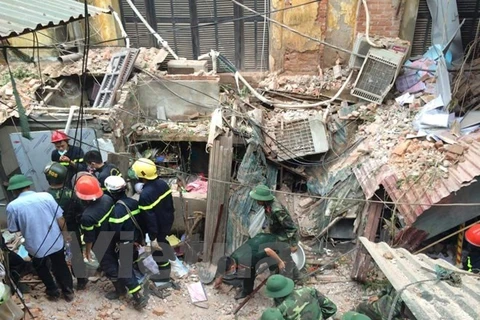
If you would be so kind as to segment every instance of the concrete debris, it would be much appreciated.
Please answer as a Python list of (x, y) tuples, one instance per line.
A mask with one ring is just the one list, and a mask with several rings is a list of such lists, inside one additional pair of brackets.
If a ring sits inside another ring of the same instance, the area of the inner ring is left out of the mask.
[(155, 125), (148, 126), (144, 124), (139, 123), (132, 126), (132, 129), (135, 130), (136, 134), (140, 136), (146, 134), (150, 134), (155, 133), (162, 136), (180, 135), (189, 136), (196, 136), (207, 137), (209, 130), (209, 120), (201, 120), (203, 121), (187, 122), (173, 122), (169, 121), (165, 122), (161, 122)]
[[(268, 77), (259, 83), (259, 87), (274, 91), (278, 91), (301, 94), (315, 96), (320, 96), (325, 91), (337, 91), (343, 84), (350, 72), (349, 68), (345, 68), (340, 71), (337, 64), (335, 72), (332, 68), (323, 70), (321, 75), (317, 76), (303, 75), (296, 75), (292, 76), (284, 75), (279, 75), (276, 73), (269, 74)], [(346, 93), (352, 88), (350, 83), (345, 90)]]

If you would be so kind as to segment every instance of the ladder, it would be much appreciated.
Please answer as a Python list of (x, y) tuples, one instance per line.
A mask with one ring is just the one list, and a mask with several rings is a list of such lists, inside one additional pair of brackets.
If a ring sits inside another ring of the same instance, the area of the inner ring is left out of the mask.
[(110, 107), (113, 105), (115, 98), (115, 92), (124, 85), (133, 70), (135, 61), (137, 58), (139, 53), (139, 49), (127, 49), (112, 56), (106, 73), (96, 97), (93, 106), (95, 108), (103, 108)]

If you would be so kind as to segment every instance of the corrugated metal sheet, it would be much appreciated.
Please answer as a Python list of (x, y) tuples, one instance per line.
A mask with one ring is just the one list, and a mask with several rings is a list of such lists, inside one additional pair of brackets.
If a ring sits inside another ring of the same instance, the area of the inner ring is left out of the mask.
[[(20, 34), (43, 28), (62, 24), (80, 19), (84, 17), (84, 4), (73, 0), (0, 0), (0, 38), (6, 38), (20, 35)], [(110, 12), (109, 10), (92, 6), (88, 6), (89, 15), (93, 15)]]
[(412, 225), (420, 215), (434, 204), (471, 182), (476, 176), (480, 175), (480, 141), (480, 131), (476, 132), (464, 137), (461, 140), (469, 139), (474, 141), (469, 145), (469, 149), (464, 153), (465, 161), (448, 168), (448, 178), (439, 177), (433, 181), (426, 179), (410, 183), (405, 183), (408, 179), (408, 172), (397, 170), (391, 165), (374, 160), (369, 160), (361, 164), (355, 168), (353, 170), (365, 194), (367, 199), (371, 198), (375, 193), (378, 188), (382, 185), (394, 203), (398, 201), (397, 208), (404, 218), (407, 225)]
[[(453, 320), (457, 319), (468, 320), (478, 319), (480, 312), (480, 283), (477, 278), (469, 275), (460, 275), (462, 283), (459, 287), (455, 287), (444, 281), (437, 281), (435, 274), (424, 269), (434, 270), (436, 264), (457, 271), (461, 271), (443, 260), (434, 260), (423, 254), (413, 255), (403, 248), (393, 249), (384, 242), (378, 243), (371, 242), (360, 236), (360, 240), (397, 292), (406, 287), (401, 294), (402, 299), (417, 320)], [(416, 284), (411, 284), (423, 280), (429, 281)]]

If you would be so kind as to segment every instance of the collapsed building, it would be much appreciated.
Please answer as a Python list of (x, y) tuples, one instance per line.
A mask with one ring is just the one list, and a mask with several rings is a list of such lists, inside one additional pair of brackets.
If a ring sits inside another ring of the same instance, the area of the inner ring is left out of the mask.
[[(205, 36), (194, 32), (190, 36), (196, 52), (190, 53), (178, 34), (167, 40), (175, 51), (190, 59), (173, 59), (168, 48), (145, 47), (158, 43), (154, 36), (142, 36), (138, 31), (139, 21), (121, 0), (123, 26), (134, 46), (91, 48), (88, 55), (86, 81), (82, 83), (84, 72), (82, 54), (57, 54), (59, 60), (42, 62), (41, 67), (19, 62), (10, 63), (16, 86), (12, 85), (7, 68), (3, 70), (0, 92), (0, 147), (2, 154), (1, 181), (19, 171), (32, 178), (38, 191), (46, 187), (42, 172), (50, 151), (48, 137), (51, 129), (67, 129), (76, 137), (75, 126), (81, 122), (84, 127), (79, 134), (85, 151), (99, 148), (106, 160), (116, 163), (126, 176), (132, 158), (140, 156), (150, 158), (161, 167), (160, 174), (174, 189), (176, 213), (174, 228), (180, 248), (188, 238), (189, 246), (182, 248), (185, 262), (211, 261), (232, 251), (260, 230), (264, 221), (262, 209), (247, 196), (251, 188), (260, 183), (267, 184), (295, 218), (307, 248), (307, 266), (322, 267), (321, 256), (333, 243), (362, 246), (356, 239), (362, 235), (369, 251), (376, 251), (365, 240), (380, 241), (416, 252), (444, 236), (477, 221), (476, 197), (478, 185), (480, 146), (478, 107), (478, 38), (468, 38), (466, 28), (474, 30), (470, 20), (465, 23), (463, 8), (458, 8), (459, 15), (449, 28), (448, 39), (427, 38), (427, 23), (433, 30), (443, 23), (440, 16), (424, 18), (428, 1), (419, 1), (416, 5), (400, 2), (387, 8), (389, 24), (385, 26), (376, 16), (382, 1), (375, 2), (365, 14), (359, 2), (356, 21), (305, 20), (301, 29), (316, 27), (330, 40), (344, 33), (355, 36), (339, 38), (344, 51), (306, 41), (301, 48), (293, 36), (278, 33), (296, 17), (287, 11), (272, 13), (271, 50), (260, 55), (258, 47), (248, 49), (253, 58), (217, 43), (207, 48), (192, 41)], [(358, 250), (351, 275), (355, 280), (365, 281), (372, 262), (365, 250)], [(321, 2), (310, 5), (325, 18), (341, 11), (342, 3)], [(19, 102), (28, 118), (30, 139), (21, 137), (25, 130), (20, 123)], [(242, 72), (247, 69), (266, 69), (267, 64), (273, 72), (252, 75)], [(285, 10), (285, 5), (272, 0), (274, 9)], [(255, 28), (268, 19), (261, 17), (253, 22)], [(84, 101), (82, 117), (77, 118), (80, 101)], [(149, 0), (140, 11), (148, 16)], [(459, 36), (470, 45), (464, 52)], [(371, 26), (363, 26), (368, 14)], [(416, 26), (409, 25), (417, 14)], [(314, 31), (307, 36), (320, 38)]]

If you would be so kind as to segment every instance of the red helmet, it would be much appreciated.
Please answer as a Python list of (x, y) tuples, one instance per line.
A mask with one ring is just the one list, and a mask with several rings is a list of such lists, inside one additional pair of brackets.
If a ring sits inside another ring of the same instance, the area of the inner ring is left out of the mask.
[(99, 181), (95, 177), (86, 175), (78, 178), (75, 184), (75, 192), (78, 198), (82, 200), (92, 200), (94, 201), (99, 198), (104, 194), (100, 186)]
[(63, 141), (68, 141), (69, 139), (69, 137), (63, 132), (59, 130), (57, 130), (53, 132), (51, 136), (51, 142), (53, 143)]
[(475, 246), (480, 247), (480, 224), (476, 224), (468, 229), (465, 234), (465, 237), (467, 241), (471, 244)]

